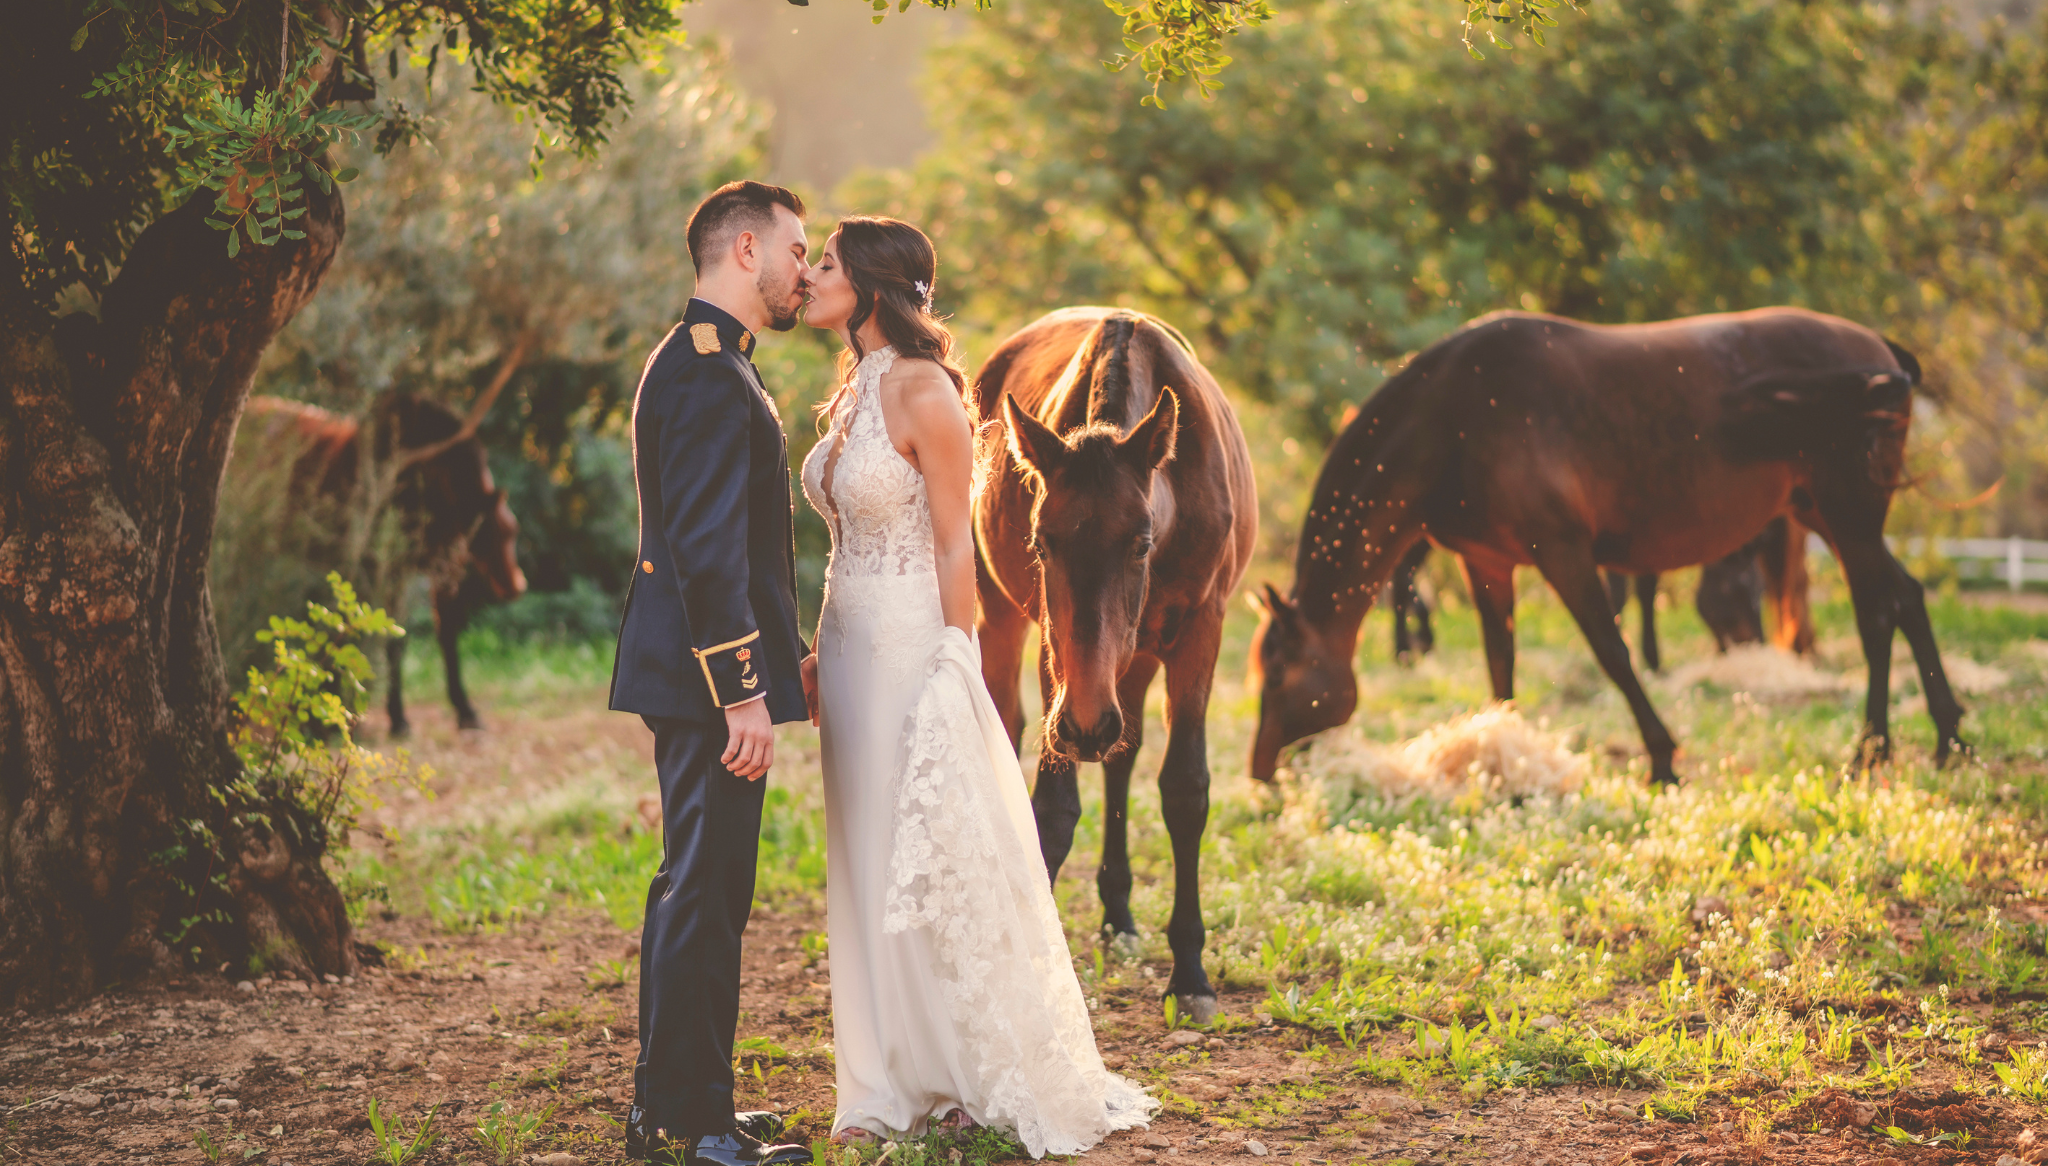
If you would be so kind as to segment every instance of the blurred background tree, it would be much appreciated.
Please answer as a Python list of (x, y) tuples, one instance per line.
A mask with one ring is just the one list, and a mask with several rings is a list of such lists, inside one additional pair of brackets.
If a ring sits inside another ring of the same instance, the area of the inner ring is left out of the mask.
[[(976, 327), (1003, 333), (1055, 304), (1110, 301), (1151, 310), (1187, 329), (1265, 435), (1261, 466), (1270, 546), (1285, 545), (1319, 450), (1347, 412), (1411, 354), (1485, 311), (1517, 307), (1612, 323), (1794, 302), (1866, 321), (1918, 349), (1948, 413), (1927, 415), (1917, 445), (1924, 496), (1965, 497), (2042, 455), (2016, 414), (2043, 415), (2039, 153), (2040, 43), (2004, 29), (1975, 45), (1952, 26), (1863, 5), (1813, 6), (1661, 0), (1589, 7), (1567, 42), (1475, 62), (1461, 49), (1457, 24), (1424, 0), (1299, 2), (1236, 38), (1227, 82), (1212, 100), (1140, 109), (1141, 81), (1093, 64), (1113, 51), (1120, 29), (1089, 2), (1005, 7), (932, 54), (927, 83), (939, 139), (919, 166), (852, 179), (841, 201), (928, 223), (942, 248), (942, 305)], [(2002, 529), (2041, 532), (2048, 513), (2039, 496), (2000, 513)], [(1936, 519), (1923, 503), (1914, 529)]]
[[(636, 535), (626, 418), (641, 362), (681, 313), (693, 283), (681, 232), (691, 209), (708, 189), (757, 170), (764, 116), (730, 89), (714, 51), (678, 47), (625, 75), (636, 104), (599, 156), (553, 158), (538, 172), (531, 163), (531, 129), (515, 123), (484, 94), (407, 75), (388, 89), (417, 121), (422, 137), (383, 156), (362, 145), (342, 158), (362, 172), (348, 190), (356, 241), (338, 256), (315, 300), (279, 335), (257, 377), (257, 392), (318, 404), (341, 415), (368, 419), (383, 394), (410, 392), (465, 413), (501, 374), (510, 377), (480, 426), (492, 471), (520, 522), (520, 558), (534, 593), (529, 600), (483, 613), (484, 625), (503, 635), (545, 633), (582, 640), (612, 631)], [(276, 482), (260, 471), (277, 460), (249, 455), (229, 463), (215, 548), (214, 601), (230, 661), (247, 652), (269, 614), (295, 606), (335, 566), (310, 550), (324, 532), (306, 531), (280, 556)], [(425, 626), (425, 587), (415, 585), (401, 597), (407, 624)], [(246, 429), (238, 442), (262, 440)]]

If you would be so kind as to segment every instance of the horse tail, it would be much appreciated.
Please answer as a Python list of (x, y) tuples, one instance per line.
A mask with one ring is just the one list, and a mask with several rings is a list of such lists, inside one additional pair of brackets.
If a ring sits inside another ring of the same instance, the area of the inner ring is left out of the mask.
[(1725, 451), (1737, 462), (1794, 459), (1819, 442), (1874, 441), (1891, 434), (1902, 437), (1910, 415), (1913, 370), (1853, 366), (1764, 373), (1744, 382), (1729, 399), (1720, 435)]

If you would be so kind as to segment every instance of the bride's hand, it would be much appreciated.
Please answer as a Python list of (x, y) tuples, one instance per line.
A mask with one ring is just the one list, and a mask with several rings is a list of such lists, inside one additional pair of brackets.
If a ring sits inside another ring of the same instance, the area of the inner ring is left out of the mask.
[(800, 665), (800, 676), (811, 724), (815, 727), (819, 725), (819, 701), (817, 675), (817, 658), (814, 652), (803, 659)]

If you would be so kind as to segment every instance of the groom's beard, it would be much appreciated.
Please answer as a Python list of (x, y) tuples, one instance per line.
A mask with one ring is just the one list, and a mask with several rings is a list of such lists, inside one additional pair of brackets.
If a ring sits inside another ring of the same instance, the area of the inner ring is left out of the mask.
[(803, 303), (799, 290), (800, 278), (792, 273), (788, 279), (780, 280), (765, 269), (757, 279), (757, 288), (769, 313), (769, 328), (780, 333), (791, 330), (796, 326)]

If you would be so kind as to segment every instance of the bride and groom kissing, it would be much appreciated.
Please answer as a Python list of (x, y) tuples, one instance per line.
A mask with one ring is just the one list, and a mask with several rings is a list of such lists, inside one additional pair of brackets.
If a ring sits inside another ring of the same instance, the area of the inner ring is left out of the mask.
[[(930, 310), (937, 261), (930, 239), (909, 223), (865, 216), (842, 219), (812, 266), (801, 199), (780, 187), (744, 180), (718, 188), (697, 206), (686, 231), (697, 287), (682, 320), (648, 358), (633, 404), (632, 437), (640, 538), (615, 661), (610, 707), (641, 715), (655, 736), (665, 860), (650, 884), (641, 950), (638, 1063), (626, 1137), (629, 1158), (698, 1166), (783, 1166), (812, 1160), (807, 1147), (775, 1144), (785, 1124), (774, 1113), (734, 1113), (731, 1052), (737, 1023), (742, 934), (751, 909), (764, 792), (776, 723), (808, 719), (820, 729), (828, 840), (827, 896), (837, 1102), (832, 1139), (855, 1144), (986, 1125), (1010, 1132), (1035, 1156), (1081, 1153), (1112, 1131), (1144, 1124), (1159, 1103), (1103, 1066), (1056, 912), (1016, 752), (982, 681), (975, 641), (975, 553), (969, 524), (977, 445), (951, 335)], [(800, 315), (842, 339), (841, 382), (823, 408), (830, 426), (803, 464), (803, 492), (833, 533), (820, 622), (809, 645), (797, 627), (791, 490), (785, 431), (750, 358), (760, 329), (792, 330)]]

